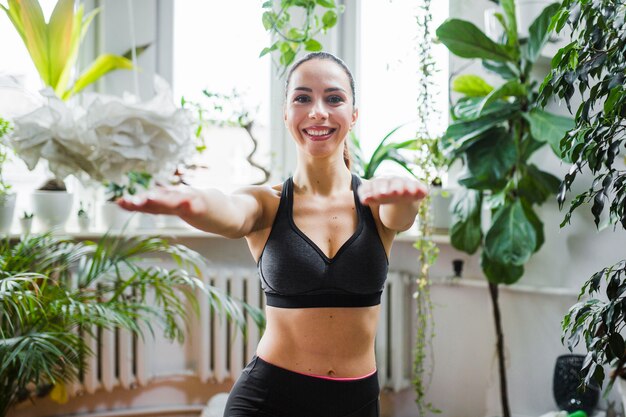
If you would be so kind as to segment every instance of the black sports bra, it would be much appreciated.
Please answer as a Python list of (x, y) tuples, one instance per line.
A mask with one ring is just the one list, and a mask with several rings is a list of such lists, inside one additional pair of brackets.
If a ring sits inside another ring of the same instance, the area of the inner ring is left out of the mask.
[(357, 175), (352, 175), (352, 185), (358, 221), (356, 230), (331, 259), (297, 227), (293, 219), (293, 181), (291, 177), (285, 180), (277, 213), (269, 236), (258, 262), (258, 268), (263, 288), (267, 298), (267, 305), (286, 308), (331, 307), (365, 307), (379, 304), (388, 269), (388, 259), (369, 206), (362, 205), (357, 195), (357, 189), (361, 182)]

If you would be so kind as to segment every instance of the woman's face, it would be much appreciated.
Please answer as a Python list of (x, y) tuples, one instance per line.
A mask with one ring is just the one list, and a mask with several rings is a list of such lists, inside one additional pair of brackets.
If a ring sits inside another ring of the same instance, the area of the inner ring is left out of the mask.
[(284, 115), (285, 124), (301, 151), (314, 157), (328, 157), (338, 153), (340, 158), (343, 153), (343, 142), (357, 119), (358, 114), (352, 102), (352, 93), (348, 76), (340, 65), (330, 60), (313, 59), (302, 64), (292, 73), (287, 94)]

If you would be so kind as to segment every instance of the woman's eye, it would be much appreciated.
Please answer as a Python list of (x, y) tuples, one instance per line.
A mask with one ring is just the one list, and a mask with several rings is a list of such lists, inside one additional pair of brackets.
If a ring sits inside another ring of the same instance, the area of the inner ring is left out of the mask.
[(342, 102), (344, 101), (342, 97), (338, 96), (331, 96), (327, 99), (330, 103), (335, 104), (337, 104)]
[(294, 102), (301, 103), (305, 103), (309, 101), (309, 97), (305, 95), (300, 95), (294, 98)]

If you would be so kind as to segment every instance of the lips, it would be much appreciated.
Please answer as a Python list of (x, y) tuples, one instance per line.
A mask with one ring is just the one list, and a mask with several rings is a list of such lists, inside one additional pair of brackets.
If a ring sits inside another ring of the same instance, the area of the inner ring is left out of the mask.
[(313, 141), (321, 141), (329, 139), (336, 130), (335, 128), (325, 127), (310, 127), (302, 130), (302, 131), (307, 138)]

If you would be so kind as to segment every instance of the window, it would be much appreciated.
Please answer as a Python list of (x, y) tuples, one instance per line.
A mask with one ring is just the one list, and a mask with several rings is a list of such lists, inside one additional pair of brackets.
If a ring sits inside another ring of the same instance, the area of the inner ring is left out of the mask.
[[(18, 81), (24, 89), (36, 95), (44, 86), (28, 52), (22, 40), (4, 11), (0, 11), (0, 39), (2, 39), (3, 56), (9, 58), (2, 60), (0, 67), (0, 77), (9, 76)], [(17, 212), (28, 208), (28, 192), (41, 186), (47, 177), (44, 165), (39, 163), (34, 171), (29, 171), (25, 164), (18, 157), (11, 155), (9, 161), (3, 171), (6, 182), (12, 185), (13, 190), (20, 190), (17, 194)], [(5, 91), (0, 98), (0, 117), (7, 112), (14, 111), (15, 104)], [(57, 0), (39, 0), (46, 20), (48, 20), (56, 4)], [(5, 7), (7, 2), (2, 2)]]
[[(359, 135), (365, 159), (369, 158), (383, 137), (394, 128), (416, 118), (418, 90), (417, 80), (418, 62), (416, 49), (418, 44), (416, 17), (420, 3), (413, 0), (377, 0), (362, 2), (360, 16), (360, 49), (358, 82), (360, 95), (359, 104)], [(441, 116), (433, 121), (433, 134), (442, 133), (447, 125), (448, 103), (448, 54), (445, 46), (434, 44), (431, 51), (438, 70), (434, 77), (436, 99), (434, 104), (435, 112)], [(435, 30), (448, 16), (448, 3), (432, 1), (431, 6), (433, 17), (431, 28), (433, 35)], [(392, 141), (400, 141), (411, 137), (416, 127), (410, 125), (400, 130)], [(392, 26), (380, 22), (393, 22)], [(384, 168), (391, 169), (391, 164)]]
[[(202, 103), (209, 103), (202, 93), (205, 88), (209, 92), (230, 95), (235, 88), (241, 96), (243, 107), (253, 113), (254, 125), (253, 134), (260, 144), (253, 160), (266, 168), (269, 164), (269, 141), (271, 60), (269, 56), (259, 59), (260, 50), (269, 45), (269, 36), (264, 29), (261, 19), (262, 9), (260, 4), (249, 0), (232, 0), (225, 2), (183, 1), (174, 3), (173, 58), (173, 88), (175, 97)], [(214, 128), (204, 132), (206, 149), (196, 162), (208, 168), (191, 172), (190, 183), (199, 187), (213, 186), (227, 189), (252, 183), (263, 179), (263, 173), (249, 164), (245, 159), (254, 147), (245, 130), (238, 128)], [(230, 111), (227, 107), (222, 113), (207, 114), (207, 118), (220, 118)]]

